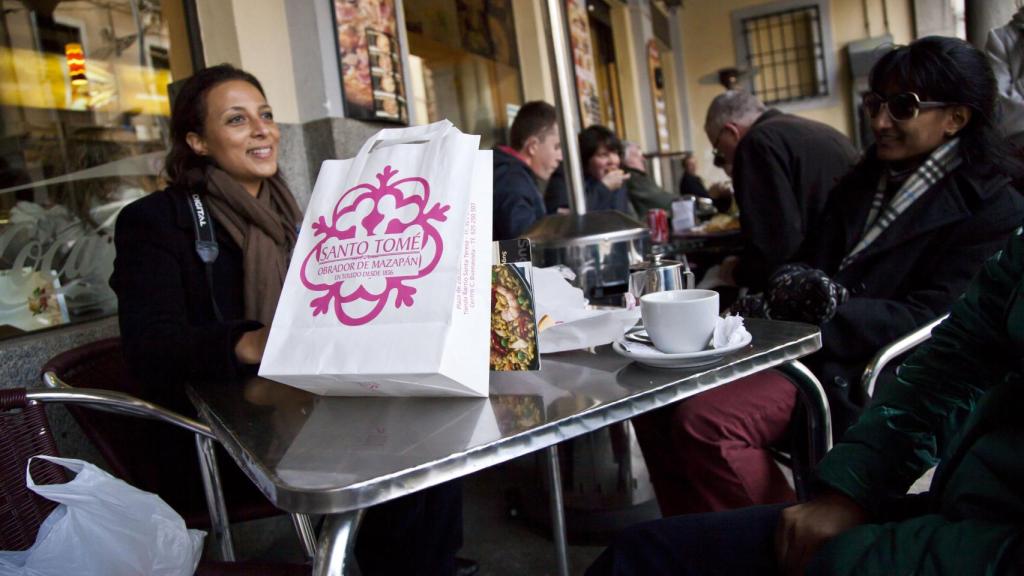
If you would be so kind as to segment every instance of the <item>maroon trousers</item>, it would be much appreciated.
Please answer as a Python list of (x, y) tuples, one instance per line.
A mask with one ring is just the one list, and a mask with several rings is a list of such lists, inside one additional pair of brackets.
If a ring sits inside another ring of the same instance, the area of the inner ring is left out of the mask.
[(795, 386), (778, 371), (768, 370), (699, 394), (680, 402), (632, 419), (649, 471), (662, 514), (666, 517), (684, 514), (709, 512), (795, 500), (795, 495), (767, 448), (785, 438), (797, 399)]

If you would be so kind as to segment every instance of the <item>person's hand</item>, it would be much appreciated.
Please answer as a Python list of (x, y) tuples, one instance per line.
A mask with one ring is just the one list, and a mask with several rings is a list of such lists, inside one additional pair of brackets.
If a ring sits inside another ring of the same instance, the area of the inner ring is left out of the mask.
[(708, 189), (708, 193), (711, 198), (717, 200), (724, 198), (731, 198), (733, 194), (731, 183), (723, 181), (724, 182), (717, 182), (711, 185)]
[(622, 187), (625, 181), (629, 179), (630, 175), (621, 170), (617, 169), (608, 172), (602, 179), (602, 184), (612, 191), (617, 190)]
[(721, 262), (718, 274), (719, 278), (724, 285), (729, 286), (738, 286), (735, 276), (735, 271), (739, 263), (739, 257), (735, 256), (728, 256)]
[(831, 493), (806, 503), (793, 506), (783, 510), (776, 532), (776, 555), (780, 573), (789, 576), (802, 575), (808, 563), (818, 549), (830, 539), (850, 529), (867, 521), (868, 515), (864, 509), (847, 496), (837, 493)]
[(235, 346), (235, 354), (238, 361), (244, 364), (258, 364), (261, 362), (269, 334), (270, 327), (263, 327), (259, 329), (245, 332), (240, 338)]

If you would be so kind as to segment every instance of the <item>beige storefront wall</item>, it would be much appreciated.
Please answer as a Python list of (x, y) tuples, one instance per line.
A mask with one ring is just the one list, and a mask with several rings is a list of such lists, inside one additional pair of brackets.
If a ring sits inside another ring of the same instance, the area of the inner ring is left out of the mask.
[[(693, 147), (698, 157), (702, 174), (706, 180), (717, 181), (725, 178), (724, 174), (712, 166), (712, 147), (703, 131), (705, 115), (711, 100), (723, 90), (720, 86), (703, 85), (698, 82), (699, 77), (721, 68), (737, 65), (732, 26), (732, 11), (773, 2), (753, 0), (688, 0), (676, 16), (676, 24), (681, 27), (683, 39), (682, 51), (687, 72), (686, 87), (689, 104), (689, 124), (686, 128), (690, 133)], [(844, 47), (850, 42), (873, 36), (880, 36), (886, 33), (883, 24), (886, 4), (888, 13), (889, 31), (898, 45), (910, 42), (914, 36), (911, 0), (831, 0), (829, 4), (832, 46), (838, 81), (833, 90), (835, 101), (818, 106), (794, 110), (799, 115), (826, 123), (849, 135), (853, 129), (851, 120), (853, 103), (850, 97), (850, 80)], [(865, 3), (870, 30), (865, 27)]]
[(202, 38), (205, 60), (208, 65), (231, 63), (250, 72), (259, 78), (275, 111), (275, 117), (279, 122), (296, 123), (301, 121), (296, 93), (295, 71), (293, 67), (291, 47), (282, 25), (287, 19), (285, 0), (195, 0), (202, 26)]

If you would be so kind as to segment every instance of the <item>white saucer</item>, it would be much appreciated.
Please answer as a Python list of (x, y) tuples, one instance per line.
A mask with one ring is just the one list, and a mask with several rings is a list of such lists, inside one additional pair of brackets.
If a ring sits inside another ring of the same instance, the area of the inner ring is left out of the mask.
[(725, 355), (740, 349), (750, 344), (753, 339), (749, 333), (737, 343), (721, 348), (711, 348), (698, 352), (672, 354), (662, 353), (650, 347), (649, 350), (631, 351), (625, 348), (620, 340), (612, 344), (613, 350), (620, 355), (645, 365), (660, 368), (682, 368), (702, 366), (710, 364), (719, 360)]

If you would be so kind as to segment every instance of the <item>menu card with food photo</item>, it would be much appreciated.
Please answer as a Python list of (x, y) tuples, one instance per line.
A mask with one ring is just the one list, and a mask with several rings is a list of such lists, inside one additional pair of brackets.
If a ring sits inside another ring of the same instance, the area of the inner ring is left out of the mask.
[(540, 369), (540, 358), (538, 346), (536, 312), (533, 287), (530, 241), (525, 238), (493, 242), (491, 285), (491, 306), (490, 367), (492, 371), (523, 371)]
[(402, 79), (402, 71), (399, 46), (397, 39), (397, 20), (394, 0), (334, 0), (334, 18), (346, 116), (351, 118), (408, 123), (407, 110)]

